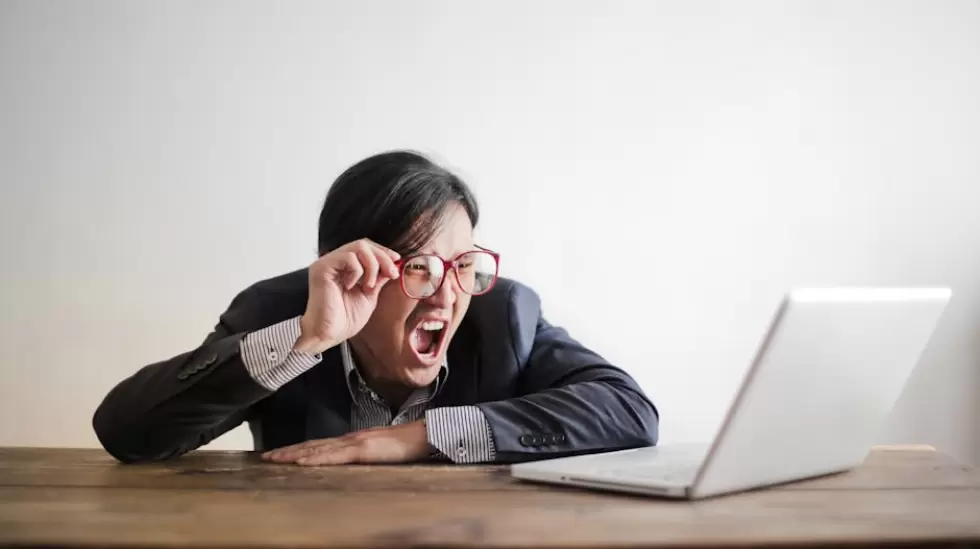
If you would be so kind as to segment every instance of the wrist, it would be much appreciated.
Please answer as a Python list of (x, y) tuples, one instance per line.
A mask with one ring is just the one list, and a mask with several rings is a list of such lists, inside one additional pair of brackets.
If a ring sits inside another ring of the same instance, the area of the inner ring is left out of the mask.
[(301, 353), (316, 355), (320, 354), (338, 345), (340, 343), (301, 335), (293, 345), (292, 350)]
[(314, 335), (308, 327), (307, 319), (304, 314), (300, 319), (300, 335), (294, 344), (292, 350), (297, 352), (315, 355), (320, 354), (340, 343), (339, 341)]
[(429, 443), (428, 439), (427, 428), (424, 420), (420, 419), (405, 425), (405, 429), (411, 433), (409, 438), (411, 450), (411, 459), (420, 460), (426, 459), (432, 456), (432, 448)]

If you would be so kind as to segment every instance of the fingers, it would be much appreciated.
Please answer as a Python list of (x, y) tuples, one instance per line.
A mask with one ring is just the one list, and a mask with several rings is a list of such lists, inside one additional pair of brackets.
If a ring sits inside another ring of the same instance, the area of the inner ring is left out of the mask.
[(379, 272), (379, 263), (378, 254), (373, 247), (363, 242), (356, 249), (356, 254), (363, 268), (362, 285), (369, 289), (374, 287), (377, 281)]
[(393, 262), (399, 260), (401, 257), (399, 253), (386, 247), (376, 243), (367, 239), (363, 239), (370, 244)]
[(295, 445), (281, 448), (261, 454), (263, 459), (277, 463), (293, 463), (306, 466), (347, 464), (357, 462), (360, 454), (361, 438), (353, 434), (349, 434), (339, 437), (310, 441)]
[(349, 464), (358, 462), (359, 448), (356, 444), (351, 443), (346, 445), (323, 448), (319, 451), (294, 461), (297, 465), (306, 466), (338, 465)]
[(262, 455), (263, 459), (277, 463), (293, 463), (306, 466), (347, 464), (352, 463), (401, 463), (421, 460), (428, 456), (430, 451), (425, 424), (421, 420), (396, 426), (380, 427), (360, 431), (333, 438), (310, 441), (270, 451)]
[(346, 275), (345, 288), (349, 290), (359, 283), (367, 290), (373, 290), (379, 283), (383, 284), (390, 280), (398, 277), (399, 270), (395, 262), (400, 256), (394, 251), (365, 239), (348, 244), (344, 259)]
[(375, 245), (374, 251), (379, 262), (380, 272), (389, 279), (394, 279), (398, 277), (399, 273), (399, 269), (396, 264), (396, 262), (400, 257), (398, 253), (378, 245)]
[(328, 449), (332, 446), (346, 445), (345, 436), (332, 438), (309, 441), (299, 444), (280, 448), (265, 453), (261, 456), (266, 460), (282, 463), (292, 463), (302, 458), (310, 456), (324, 448)]
[(307, 455), (313, 450), (320, 446), (332, 444), (336, 444), (341, 437), (335, 438), (312, 440), (297, 444), (283, 447), (263, 453), (261, 458), (273, 461), (291, 462), (300, 457)]
[(358, 284), (364, 274), (364, 268), (360, 262), (356, 252), (347, 252), (344, 258), (344, 277), (343, 284), (346, 290), (350, 290)]

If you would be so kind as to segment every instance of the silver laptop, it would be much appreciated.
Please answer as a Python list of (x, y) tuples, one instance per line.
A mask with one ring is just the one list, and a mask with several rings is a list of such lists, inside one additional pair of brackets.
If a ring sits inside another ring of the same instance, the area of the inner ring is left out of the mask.
[(677, 444), (517, 464), (511, 468), (514, 478), (665, 497), (695, 499), (774, 485), (849, 470), (861, 464), (880, 435), (893, 406), (933, 332), (952, 294), (948, 288), (840, 288), (795, 290), (784, 298), (754, 359), (713, 441), (707, 444)]

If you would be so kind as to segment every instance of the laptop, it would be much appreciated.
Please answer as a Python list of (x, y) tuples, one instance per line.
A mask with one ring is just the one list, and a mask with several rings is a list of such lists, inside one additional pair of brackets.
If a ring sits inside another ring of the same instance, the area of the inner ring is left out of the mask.
[(742, 491), (847, 471), (861, 464), (881, 434), (891, 410), (932, 335), (951, 296), (949, 288), (836, 288), (795, 290), (784, 297), (714, 439), (708, 444), (674, 444), (516, 464), (511, 467), (512, 476), (524, 480), (672, 498), (697, 499)]

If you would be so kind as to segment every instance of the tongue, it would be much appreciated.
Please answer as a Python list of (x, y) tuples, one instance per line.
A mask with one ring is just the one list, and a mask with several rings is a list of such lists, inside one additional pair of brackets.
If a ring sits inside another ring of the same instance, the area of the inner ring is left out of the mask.
[(413, 334), (412, 341), (414, 349), (421, 354), (425, 354), (433, 343), (434, 339), (432, 332), (427, 331), (420, 328), (415, 330)]

